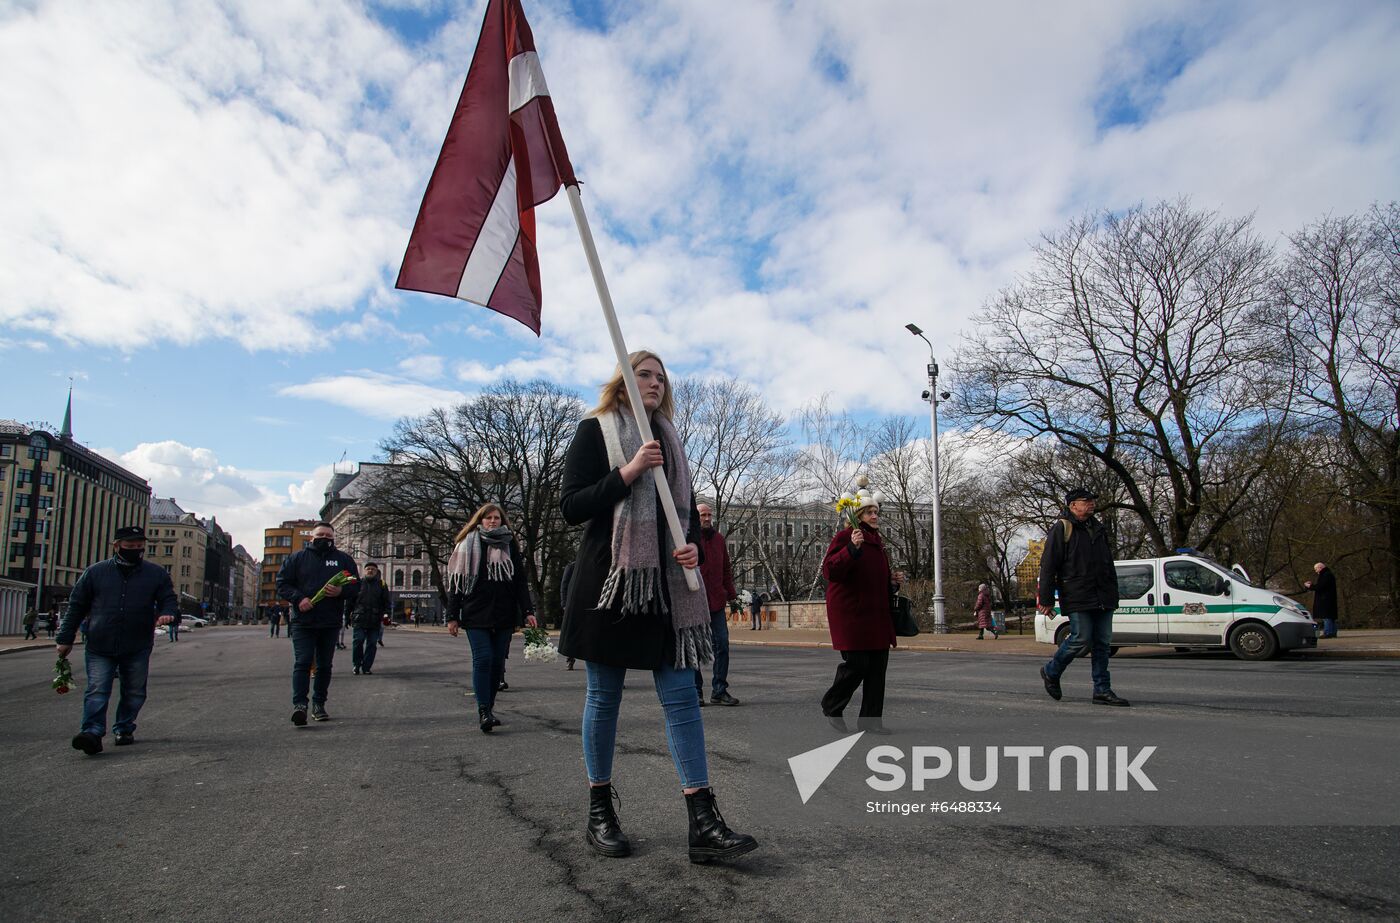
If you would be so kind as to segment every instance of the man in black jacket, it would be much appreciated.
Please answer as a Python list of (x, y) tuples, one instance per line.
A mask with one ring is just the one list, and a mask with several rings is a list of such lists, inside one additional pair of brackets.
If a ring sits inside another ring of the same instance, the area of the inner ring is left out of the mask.
[(133, 744), (136, 719), (145, 700), (149, 663), (156, 629), (178, 619), (178, 602), (169, 573), (163, 567), (143, 560), (146, 538), (142, 526), (128, 526), (117, 529), (114, 536), (115, 556), (88, 567), (75, 584), (57, 634), (56, 650), (59, 657), (66, 657), (71, 650), (79, 623), (89, 620), (84, 649), (87, 681), (81, 730), (72, 740), (72, 746), (91, 756), (101, 752), (113, 682), (120, 675), (121, 691), (113, 730), (117, 746)]
[[(347, 606), (353, 606), (357, 592), (355, 583), (342, 587), (329, 586), (328, 581), (343, 570), (358, 579), (358, 570), (351, 556), (335, 548), (333, 530), (329, 523), (319, 521), (312, 532), (312, 540), (309, 546), (289, 556), (280, 569), (276, 580), (278, 595), (291, 604), (289, 631), (293, 644), (294, 662), (292, 674), (293, 724), (299, 727), (306, 725), (309, 693), (312, 718), (318, 721), (330, 720), (325, 708), (331, 677), (333, 656)], [(326, 596), (313, 606), (312, 599), (325, 586)], [(313, 659), (316, 667), (315, 686), (311, 689), (311, 668)]]
[(1093, 703), (1124, 707), (1130, 704), (1111, 690), (1108, 663), (1111, 649), (1112, 617), (1119, 601), (1114, 555), (1105, 526), (1094, 517), (1096, 494), (1080, 487), (1067, 492), (1065, 516), (1051, 525), (1042, 557), (1037, 602), (1040, 613), (1050, 618), (1058, 592), (1061, 611), (1070, 619), (1070, 632), (1040, 673), (1047, 693), (1056, 700), (1061, 700), (1060, 677), (1074, 658), (1090, 653), (1094, 686)]
[(376, 657), (378, 642), (383, 630), (383, 620), (390, 612), (390, 599), (388, 590), (380, 578), (378, 566), (373, 561), (366, 564), (353, 613), (353, 628), (352, 657), (355, 674), (370, 675)]
[(1320, 623), (1322, 628), (1321, 637), (1325, 639), (1337, 637), (1338, 602), (1335, 576), (1324, 562), (1318, 562), (1313, 566), (1318, 578), (1314, 581), (1307, 581), (1302, 585), (1314, 592), (1312, 616)]

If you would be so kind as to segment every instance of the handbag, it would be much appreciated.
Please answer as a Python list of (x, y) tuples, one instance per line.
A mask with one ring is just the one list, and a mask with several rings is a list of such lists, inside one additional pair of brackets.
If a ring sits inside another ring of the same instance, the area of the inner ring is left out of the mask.
[(921, 632), (912, 613), (912, 603), (908, 598), (895, 594), (891, 599), (891, 616), (895, 633), (898, 637), (911, 637), (916, 636)]

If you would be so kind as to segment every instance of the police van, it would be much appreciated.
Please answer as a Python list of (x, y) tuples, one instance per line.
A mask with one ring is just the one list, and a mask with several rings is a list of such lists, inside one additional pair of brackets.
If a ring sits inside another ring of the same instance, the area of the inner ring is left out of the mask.
[[(1112, 648), (1128, 645), (1155, 645), (1187, 650), (1195, 648), (1227, 648), (1243, 660), (1268, 660), (1280, 651), (1317, 647), (1317, 626), (1302, 604), (1252, 583), (1240, 567), (1231, 569), (1191, 549), (1180, 549), (1177, 554), (1159, 558), (1115, 561), (1120, 601), (1113, 617)], [(1036, 640), (1059, 645), (1069, 633), (1069, 621), (1057, 604), (1051, 617), (1036, 612)]]

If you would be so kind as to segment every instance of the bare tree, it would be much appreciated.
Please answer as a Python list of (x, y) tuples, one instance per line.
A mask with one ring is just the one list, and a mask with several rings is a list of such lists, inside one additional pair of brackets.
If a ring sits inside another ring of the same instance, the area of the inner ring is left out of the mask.
[(1272, 328), (1290, 348), (1302, 378), (1302, 407), (1318, 425), (1334, 432), (1343, 456), (1347, 495), (1377, 513), (1386, 534), (1391, 624), (1400, 623), (1400, 205), (1393, 203), (1374, 208), (1369, 215), (1323, 218), (1290, 238), (1291, 245), (1280, 289), (1281, 309)]
[[(1177, 202), (1077, 220), (1036, 247), (1035, 268), (1019, 283), (1003, 292), (976, 318), (977, 326), (953, 361), (960, 385), (952, 407), (955, 420), (1009, 434), (1051, 436), (1067, 449), (1095, 460), (1115, 478), (1120, 505), (1136, 513), (1151, 546), (1159, 553), (1186, 544), (1209, 547), (1270, 461), (1268, 456), (1286, 430), (1292, 383), (1256, 318), (1271, 297), (1272, 255), (1253, 233), (1249, 219), (1226, 219)], [(1227, 476), (1211, 467), (1211, 451), (1246, 431), (1266, 434), (1254, 463), (1232, 467)]]
[(564, 456), (575, 427), (586, 409), (576, 395), (547, 382), (506, 380), (453, 409), (436, 408), (423, 416), (402, 419), (381, 446), (387, 460), (359, 498), (366, 529), (414, 536), (425, 549), (433, 584), (446, 599), (445, 569), (455, 534), (477, 508), (487, 501), (501, 502), (523, 547), (529, 586), (544, 614), (559, 612), (558, 578), (576, 546), (577, 535), (564, 524), (558, 510)]

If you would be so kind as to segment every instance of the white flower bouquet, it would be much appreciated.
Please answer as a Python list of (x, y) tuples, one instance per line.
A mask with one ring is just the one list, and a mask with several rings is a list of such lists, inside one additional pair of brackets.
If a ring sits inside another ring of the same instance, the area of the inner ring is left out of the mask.
[(550, 643), (548, 633), (543, 627), (527, 627), (524, 631), (525, 657), (526, 662), (534, 661), (548, 663), (555, 661), (558, 657), (558, 650)]

